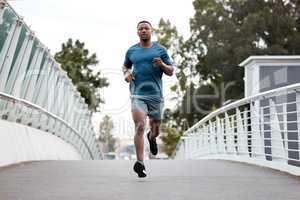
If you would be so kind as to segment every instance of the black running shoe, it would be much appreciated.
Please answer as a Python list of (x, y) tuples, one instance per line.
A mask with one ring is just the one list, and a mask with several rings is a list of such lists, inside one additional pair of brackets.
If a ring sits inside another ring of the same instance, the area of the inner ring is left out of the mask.
[(145, 166), (139, 162), (137, 160), (134, 165), (133, 170), (137, 173), (139, 178), (143, 178), (147, 176), (147, 175), (145, 171)]
[(147, 135), (147, 138), (149, 142), (150, 147), (150, 151), (153, 155), (157, 155), (158, 151), (157, 142), (156, 144), (156, 139), (154, 138), (155, 139), (150, 139), (150, 130)]

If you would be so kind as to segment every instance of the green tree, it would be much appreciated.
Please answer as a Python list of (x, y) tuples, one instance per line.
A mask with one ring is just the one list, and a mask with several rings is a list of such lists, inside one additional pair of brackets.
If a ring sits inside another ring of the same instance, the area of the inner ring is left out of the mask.
[(225, 86), (230, 83), (235, 82), (232, 86), (226, 90), (225, 100), (230, 99), (238, 99), (243, 97), (243, 69), (236, 66), (250, 55), (283, 55), (300, 54), (300, 38), (299, 34), (300, 18), (300, 1), (274, 0), (204, 0), (195, 0), (193, 4), (196, 12), (190, 23), (192, 32), (189, 42), (191, 45), (188, 51), (190, 55), (193, 55), (196, 48), (200, 50), (195, 64), (191, 70), (199, 74), (203, 81), (209, 80), (219, 86), (223, 82)]
[(55, 56), (56, 61), (61, 64), (62, 69), (66, 71), (68, 75), (71, 79), (73, 83), (77, 88), (81, 95), (85, 100), (88, 106), (91, 111), (99, 111), (99, 104), (104, 102), (102, 98), (101, 100), (99, 88), (106, 87), (110, 84), (108, 84), (107, 78), (100, 77), (101, 71), (95, 72), (95, 68), (98, 63), (97, 57), (95, 53), (91, 55), (89, 54), (89, 50), (85, 48), (85, 44), (77, 40), (74, 43), (72, 39), (68, 39), (66, 43), (62, 44), (62, 50), (56, 53)]
[[(178, 68), (178, 71), (176, 72), (177, 77), (184, 77), (179, 75), (185, 70), (181, 67), (184, 66), (184, 65), (186, 48), (185, 47), (186, 45), (183, 38), (178, 32), (176, 27), (172, 25), (170, 21), (168, 20), (160, 19), (158, 27), (155, 31), (157, 38), (160, 44), (161, 44), (168, 49), (167, 50), (171, 53), (171, 56), (173, 60), (176, 64)], [(186, 86), (186, 82), (183, 78), (179, 80), (179, 87), (178, 89), (178, 85), (174, 85), (171, 89), (173, 91), (178, 93), (178, 97), (180, 95), (179, 92), (185, 90)]]
[(103, 149), (102, 149), (104, 153), (110, 152), (114, 152), (116, 148), (116, 139), (113, 137), (112, 132), (112, 131), (114, 127), (112, 119), (108, 116), (106, 114), (106, 117), (105, 115), (100, 123), (99, 136), (99, 140), (102, 144), (103, 145)]
[(177, 127), (178, 127), (176, 123), (176, 116), (172, 110), (168, 109), (167, 108), (164, 112), (164, 116), (162, 121), (160, 138), (162, 141), (163, 142), (162, 147), (163, 153), (164, 151), (167, 155), (167, 156), (171, 157), (174, 152), (174, 151), (176, 148), (177, 143), (183, 133), (182, 129), (178, 129)]
[[(239, 99), (243, 97), (244, 86), (243, 77), (243, 68), (238, 67), (239, 63), (251, 55), (294, 55), (300, 53), (300, 1), (298, 0), (231, 0), (195, 0), (193, 3), (195, 11), (195, 15), (190, 21), (191, 37), (182, 43), (175, 52), (180, 54), (181, 59), (177, 60), (177, 66), (179, 70), (176, 74), (179, 81), (177, 88), (181, 90), (183, 94), (179, 104), (179, 113), (178, 117), (185, 118), (191, 126), (194, 122), (195, 113), (200, 120), (209, 112), (221, 106), (226, 101), (230, 99)], [(178, 44), (178, 35), (169, 33), (169, 37), (157, 38), (172, 47), (172, 43)], [(162, 27), (158, 27), (163, 31), (169, 29), (173, 25), (161, 23)], [(183, 112), (188, 106), (190, 113)], [(210, 94), (211, 100), (205, 97)], [(193, 99), (193, 103), (189, 103), (189, 99)], [(176, 28), (172, 27), (173, 32), (176, 32)], [(211, 95), (216, 93), (218, 97)], [(186, 117), (187, 114), (193, 117)], [(201, 110), (208, 111), (203, 113)], [(199, 110), (197, 107), (203, 108)], [(167, 38), (168, 41), (163, 41)]]
[(171, 157), (174, 152), (174, 151), (179, 140), (181, 135), (177, 130), (173, 128), (167, 127), (167, 124), (163, 124), (161, 128), (163, 133), (160, 137), (163, 143), (162, 149), (167, 155), (167, 156)]
[[(175, 26), (172, 26), (169, 20), (160, 19), (158, 29), (155, 29), (155, 33), (160, 44), (167, 48), (170, 53), (172, 58), (176, 63), (180, 62), (182, 58), (181, 53), (182, 46), (184, 41), (182, 36), (180, 36)], [(176, 124), (177, 118), (176, 117), (176, 113), (171, 111), (169, 108), (164, 111), (164, 116), (161, 127), (161, 131), (162, 133), (160, 137), (163, 143), (162, 150), (170, 157), (173, 153), (176, 147), (176, 145), (183, 131), (177, 129), (181, 127)], [(173, 100), (179, 101), (178, 100), (180, 96), (180, 91), (177, 85), (174, 85), (171, 89), (172, 91), (177, 93), (177, 97)]]
[(190, 25), (191, 35), (187, 40), (178, 42), (181, 37), (174, 26), (169, 22), (161, 19), (164, 23), (160, 23), (157, 32), (165, 32), (165, 34), (158, 35), (158, 40), (168, 47), (177, 46), (179, 49), (168, 48), (180, 58), (176, 58), (178, 84), (172, 87), (179, 95), (177, 108), (171, 111), (170, 119), (176, 122), (168, 122), (179, 131), (183, 131), (201, 119), (210, 112), (222, 106), (225, 101), (239, 99), (243, 97), (244, 86), (243, 77), (244, 73), (243, 68), (238, 67), (238, 64), (251, 55), (300, 55), (300, 0), (195, 0), (193, 3), (195, 14), (190, 20)]

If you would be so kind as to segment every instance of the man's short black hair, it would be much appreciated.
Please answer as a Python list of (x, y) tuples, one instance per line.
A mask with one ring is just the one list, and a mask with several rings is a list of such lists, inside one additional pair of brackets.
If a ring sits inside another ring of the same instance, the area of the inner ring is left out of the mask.
[(151, 23), (148, 21), (144, 20), (139, 22), (138, 21), (137, 27), (142, 23), (146, 23), (150, 25), (152, 27)]

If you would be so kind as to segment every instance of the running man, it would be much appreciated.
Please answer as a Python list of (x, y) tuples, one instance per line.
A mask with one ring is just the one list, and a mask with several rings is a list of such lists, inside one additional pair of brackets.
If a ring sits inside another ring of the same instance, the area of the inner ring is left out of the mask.
[(147, 21), (140, 21), (137, 25), (137, 31), (140, 41), (127, 50), (123, 67), (123, 70), (125, 81), (129, 83), (131, 99), (131, 108), (133, 120), (135, 124), (135, 129), (134, 144), (135, 144), (137, 160), (134, 165), (133, 170), (137, 173), (139, 178), (146, 177), (145, 166), (143, 161), (144, 159), (144, 132), (147, 115), (149, 118), (150, 130), (147, 134), (147, 138), (150, 146), (150, 150), (153, 155), (157, 155), (158, 151), (156, 140), (158, 136), (161, 122), (163, 106), (164, 103), (162, 91), (162, 77), (163, 73), (169, 76), (173, 75), (174, 68), (165, 48), (156, 42), (151, 42), (152, 31), (153, 33), (152, 25)]

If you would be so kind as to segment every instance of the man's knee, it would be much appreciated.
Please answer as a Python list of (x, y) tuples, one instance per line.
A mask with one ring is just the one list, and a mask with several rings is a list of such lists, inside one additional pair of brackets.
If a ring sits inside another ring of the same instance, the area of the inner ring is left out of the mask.
[(160, 128), (161, 120), (151, 119), (150, 122), (150, 128), (152, 132), (152, 135), (155, 137), (159, 135), (160, 130), (159, 130)]
[(157, 119), (151, 119), (150, 122), (150, 127), (153, 128), (159, 127), (161, 123), (161, 120)]
[(145, 126), (145, 122), (144, 121), (140, 121), (136, 123), (135, 122), (136, 134), (139, 135), (143, 135), (144, 134)]

